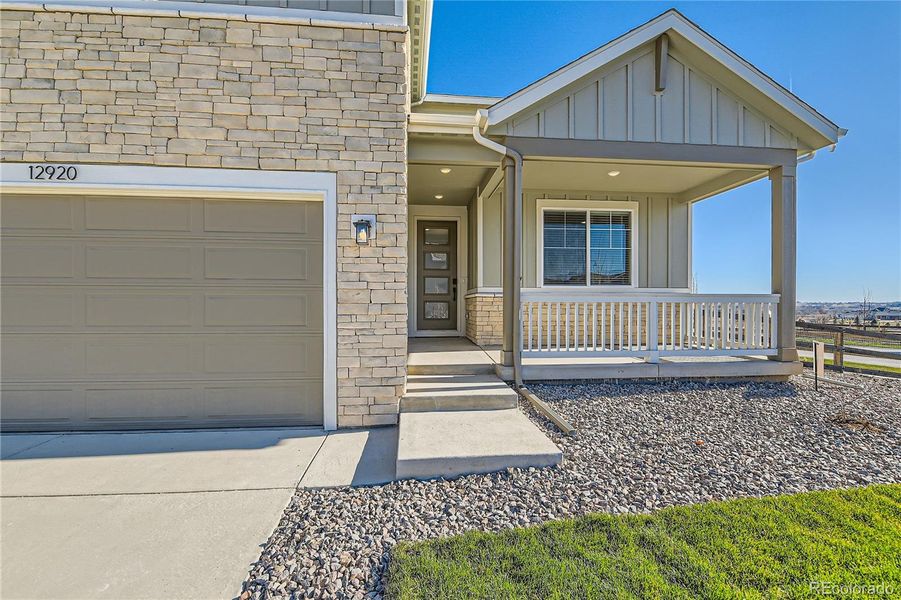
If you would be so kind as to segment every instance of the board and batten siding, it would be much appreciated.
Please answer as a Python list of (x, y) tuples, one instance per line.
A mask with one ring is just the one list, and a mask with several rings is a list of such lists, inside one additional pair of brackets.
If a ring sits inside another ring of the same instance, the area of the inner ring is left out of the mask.
[[(537, 204), (539, 199), (571, 200), (574, 206), (590, 205), (596, 201), (598, 210), (604, 210), (606, 202), (635, 202), (636, 214), (633, 229), (637, 231), (636, 245), (638, 253), (638, 288), (675, 288), (684, 289), (690, 287), (691, 205), (662, 194), (585, 192), (536, 190), (523, 190), (523, 288), (540, 287), (537, 280), (538, 228)], [(497, 232), (502, 230), (502, 195), (500, 189), (482, 199), (482, 249), (483, 255), (478, 262), (483, 270), (480, 287), (492, 288), (501, 287), (501, 237)]]
[(648, 45), (608, 65), (524, 112), (488, 130), (491, 134), (541, 138), (705, 144), (795, 149), (799, 146), (795, 138), (751, 108), (738, 97), (671, 52), (667, 62), (666, 89), (659, 93), (655, 91), (655, 58), (653, 45)]

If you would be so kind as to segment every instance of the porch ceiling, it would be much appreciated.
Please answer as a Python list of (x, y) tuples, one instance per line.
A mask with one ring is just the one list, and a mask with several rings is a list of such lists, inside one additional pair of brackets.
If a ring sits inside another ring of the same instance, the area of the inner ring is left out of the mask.
[[(693, 200), (722, 190), (766, 175), (766, 171), (761, 170), (707, 167), (696, 167), (681, 165), (641, 164), (618, 162), (548, 160), (526, 160), (523, 171), (524, 189), (620, 192), (635, 192), (672, 194), (684, 200)], [(612, 176), (608, 173), (617, 171), (618, 175)]]
[[(410, 164), (408, 168), (409, 204), (421, 205), (466, 206), (474, 195), (479, 184), (491, 169), (480, 166), (470, 166), (431, 164)], [(451, 168), (450, 174), (441, 173), (440, 168)], [(434, 197), (441, 194), (440, 200)]]

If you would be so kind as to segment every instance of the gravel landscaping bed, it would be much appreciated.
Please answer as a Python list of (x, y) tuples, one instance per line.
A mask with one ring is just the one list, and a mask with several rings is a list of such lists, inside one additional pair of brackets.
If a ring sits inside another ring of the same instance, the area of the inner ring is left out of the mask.
[(526, 405), (521, 408), (564, 450), (564, 465), (549, 469), (512, 469), (502, 473), (469, 476), (450, 481), (404, 481), (376, 487), (317, 490), (298, 489), (245, 583), (243, 598), (337, 597), (342, 598), (381, 598), (389, 550), (397, 541), (424, 539), (457, 534), (474, 529), (493, 531), (595, 512), (645, 512), (667, 506), (746, 496), (757, 496), (901, 481), (901, 380), (865, 376), (829, 374), (833, 378), (863, 386), (861, 390), (822, 385), (817, 393), (811, 381), (795, 377), (791, 383), (708, 384), (696, 382), (534, 385), (529, 388), (555, 408), (579, 430), (576, 437), (565, 437)]

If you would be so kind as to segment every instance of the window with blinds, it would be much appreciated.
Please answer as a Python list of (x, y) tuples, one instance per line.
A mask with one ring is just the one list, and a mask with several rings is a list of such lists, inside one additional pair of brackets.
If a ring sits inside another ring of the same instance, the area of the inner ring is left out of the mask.
[(545, 285), (601, 286), (608, 285), (630, 285), (632, 280), (631, 257), (632, 236), (631, 213), (627, 211), (579, 210), (545, 210), (543, 220), (543, 280)]

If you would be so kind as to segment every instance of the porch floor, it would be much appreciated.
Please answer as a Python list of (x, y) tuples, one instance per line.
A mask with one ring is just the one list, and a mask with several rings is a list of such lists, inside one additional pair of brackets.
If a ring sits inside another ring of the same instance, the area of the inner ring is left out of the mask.
[[(527, 381), (554, 380), (664, 378), (782, 378), (801, 373), (801, 363), (767, 360), (764, 356), (661, 357), (658, 363), (649, 363), (640, 358), (630, 357), (585, 357), (562, 355), (558, 357), (523, 358), (523, 379)], [(480, 373), (491, 367), (503, 380), (513, 380), (512, 368), (501, 366), (501, 350), (499, 346), (480, 347), (465, 338), (448, 338), (410, 338), (408, 346), (408, 363), (411, 374), (430, 374), (443, 365), (456, 365), (464, 369), (477, 369)]]

